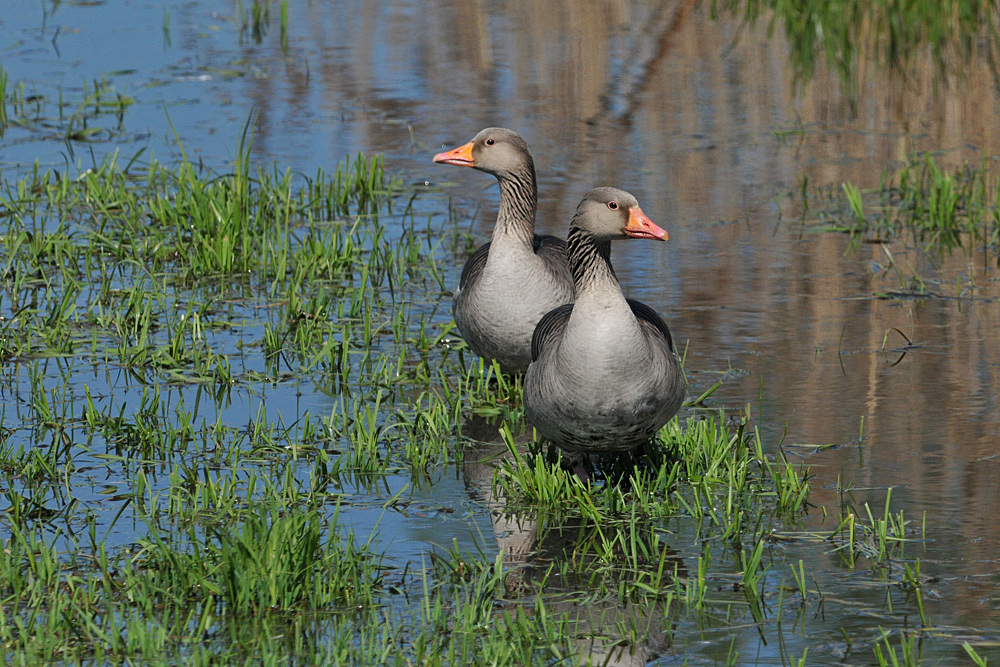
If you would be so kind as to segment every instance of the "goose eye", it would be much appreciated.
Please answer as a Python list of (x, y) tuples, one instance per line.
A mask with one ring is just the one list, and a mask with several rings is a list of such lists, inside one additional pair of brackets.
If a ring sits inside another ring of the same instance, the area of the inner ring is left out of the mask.
[(494, 139), (492, 138), (488, 138), (487, 140), (486, 138), (485, 144), (489, 146), (493, 146), (496, 143)]
[(617, 202), (613, 201), (607, 203), (607, 205), (609, 209), (613, 210), (617, 210), (619, 206)]

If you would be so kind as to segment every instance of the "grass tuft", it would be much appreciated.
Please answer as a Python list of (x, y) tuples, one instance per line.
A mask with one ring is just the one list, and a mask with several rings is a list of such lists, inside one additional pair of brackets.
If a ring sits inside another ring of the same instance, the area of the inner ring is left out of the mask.
[(997, 212), (1000, 201), (1000, 175), (985, 162), (978, 166), (966, 164), (951, 171), (942, 170), (930, 153), (920, 158), (915, 158), (894, 173), (884, 173), (881, 188), (863, 192), (851, 183), (843, 183), (841, 197), (837, 200), (834, 208), (821, 212), (816, 226), (823, 230), (846, 232), (865, 242), (879, 242), (899, 238), (910, 238), (927, 249), (950, 250), (959, 248), (969, 255), (981, 248), (986, 248), (991, 257), (997, 257), (1000, 252), (1000, 219)]

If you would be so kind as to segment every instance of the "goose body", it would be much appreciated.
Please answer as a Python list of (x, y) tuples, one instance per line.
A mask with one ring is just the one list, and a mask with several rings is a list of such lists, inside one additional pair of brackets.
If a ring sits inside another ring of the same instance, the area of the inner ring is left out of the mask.
[(551, 236), (539, 236), (534, 233), (534, 222), (537, 205), (537, 187), (533, 162), (525, 141), (513, 131), (501, 128), (486, 128), (467, 144), (435, 156), (435, 162), (476, 168), (492, 174), (499, 180), (501, 195), (497, 218), (491, 240), (476, 251), (463, 268), (459, 286), (454, 295), (453, 312), (457, 326), (474, 352), (485, 359), (496, 359), (504, 372), (524, 372), (531, 361), (531, 339), (535, 326), (546, 313), (560, 305), (573, 301), (575, 291), (573, 277), (569, 267), (565, 241)]
[(524, 379), (524, 405), (526, 416), (543, 438), (565, 449), (590, 453), (627, 450), (646, 442), (680, 409), (685, 393), (685, 382), (667, 325), (652, 308), (623, 296), (610, 261), (610, 244), (613, 239), (632, 237), (666, 240), (667, 234), (646, 217), (631, 194), (612, 188), (599, 188), (589, 191), (578, 208), (569, 232), (568, 250), (576, 287), (576, 302), (556, 308), (541, 319), (532, 337), (532, 362)]

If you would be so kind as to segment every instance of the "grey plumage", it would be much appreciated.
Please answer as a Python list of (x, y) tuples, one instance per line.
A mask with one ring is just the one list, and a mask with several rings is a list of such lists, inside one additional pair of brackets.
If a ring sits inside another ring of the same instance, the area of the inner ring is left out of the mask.
[(684, 376), (675, 354), (668, 327), (652, 308), (623, 296), (610, 260), (610, 241), (631, 236), (643, 238), (666, 238), (666, 234), (645, 217), (632, 195), (609, 187), (590, 191), (579, 206), (570, 228), (568, 250), (577, 292), (577, 302), (554, 309), (539, 321), (532, 339), (532, 362), (525, 377), (524, 404), (526, 416), (546, 440), (566, 449), (587, 452), (627, 450), (649, 440), (680, 409), (685, 393)]
[(469, 144), (435, 156), (437, 162), (473, 167), (492, 174), (498, 179), (501, 195), (497, 218), (491, 241), (478, 249), (464, 266), (453, 302), (453, 313), (457, 324), (471, 350), (484, 358), (497, 360), (505, 372), (523, 372), (531, 361), (530, 348), (532, 331), (545, 312), (574, 299), (574, 284), (567, 260), (566, 243), (556, 237), (534, 235), (534, 222), (537, 205), (537, 188), (533, 160), (523, 139), (513, 131), (501, 128), (488, 128), (478, 133)]

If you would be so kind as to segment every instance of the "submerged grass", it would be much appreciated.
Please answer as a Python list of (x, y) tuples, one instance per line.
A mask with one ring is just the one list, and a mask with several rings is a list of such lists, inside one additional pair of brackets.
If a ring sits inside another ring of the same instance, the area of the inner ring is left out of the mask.
[[(369, 536), (359, 544), (338, 522), (343, 499), (400, 470), (424, 470), (461, 454), (454, 441), (463, 407), (493, 411), (510, 393), (493, 387), (493, 371), (465, 363), (462, 348), (435, 319), (438, 305), (418, 302), (444, 287), (436, 256), (449, 234), (418, 222), (413, 210), (398, 216), (392, 233), (381, 222), (396, 183), (385, 176), (379, 158), (349, 157), (334, 173), (295, 178), (290, 172), (251, 170), (247, 137), (230, 173), (210, 173), (185, 160), (173, 167), (114, 156), (77, 174), (39, 169), (2, 187), (0, 214), (6, 222), (2, 268), (7, 287), (0, 298), (5, 390), (24, 398), (16, 416), (5, 412), (0, 464), (1, 522), (9, 527), (0, 579), (0, 654), (20, 662), (201, 661), (210, 656), (244, 660), (265, 651), (368, 661), (368, 640), (385, 656), (400, 656), (399, 647), (414, 645), (415, 626), (382, 625), (384, 557)], [(282, 383), (304, 381), (331, 395), (333, 410), (326, 418), (298, 410), (287, 423), (262, 397)], [(77, 499), (96, 466), (111, 482), (107, 495), (82, 504)], [(233, 396), (259, 398), (240, 424), (225, 416)], [(455, 357), (463, 371), (458, 382), (440, 383), (443, 361)], [(427, 592), (430, 615), (444, 600), (435, 583)], [(199, 406), (204, 400), (217, 417), (208, 419)]]
[[(759, 432), (748, 432), (749, 415), (747, 411), (732, 429), (723, 413), (690, 418), (683, 424), (676, 418), (661, 430), (657, 442), (625, 460), (599, 461), (596, 474), (585, 481), (563, 466), (560, 457), (553, 461), (542, 454), (522, 457), (513, 446), (509, 433), (505, 433), (512, 458), (499, 466), (494, 481), (494, 496), (505, 498), (507, 511), (533, 517), (541, 524), (539, 540), (544, 543), (546, 531), (557, 531), (568, 562), (589, 572), (590, 581), (612, 582), (633, 597), (651, 603), (655, 599), (694, 614), (708, 613), (717, 603), (710, 599), (703, 566), (707, 562), (699, 557), (698, 577), (687, 576), (669, 543), (672, 522), (692, 523), (704, 545), (712, 544), (731, 556), (730, 566), (741, 572), (740, 601), (719, 603), (748, 611), (756, 624), (765, 622), (762, 585), (767, 568), (761, 560), (771, 549), (769, 535), (790, 525), (808, 508), (808, 469), (791, 465), (780, 452), (777, 457), (764, 454)], [(565, 535), (566, 525), (575, 525), (576, 534), (568, 541)]]
[[(116, 155), (75, 173), (34, 169), (21, 179), (0, 182), (0, 217), (4, 221), (0, 305), (0, 525), (7, 530), (0, 549), (0, 661), (20, 664), (272, 662), (409, 665), (605, 663), (636, 653), (644, 663), (671, 650), (677, 618), (707, 628), (750, 623), (762, 633), (781, 622), (773, 560), (782, 558), (775, 535), (792, 533), (808, 507), (809, 471), (766, 445), (745, 411), (733, 417), (699, 408), (697, 418), (672, 421), (643, 452), (586, 463), (586, 481), (526, 440), (519, 381), (474, 357), (455, 335), (447, 298), (457, 260), (469, 247), (453, 216), (420, 218), (411, 202), (401, 211), (393, 200), (401, 185), (386, 175), (378, 158), (348, 157), (331, 173), (302, 174), (253, 167), (246, 135), (230, 172), (212, 173), (185, 159), (170, 167), (140, 154), (124, 162)], [(501, 546), (518, 523), (530, 538), (521, 551), (484, 544), (476, 553), (415, 547), (380, 527), (388, 514), (407, 514), (422, 492), (461, 469), (473, 497), (483, 491)], [(884, 564), (898, 558), (893, 541), (904, 521), (887, 513), (868, 517), (873, 543), (885, 547)], [(482, 487), (467, 453), (490, 431), (502, 433)], [(904, 605), (921, 605), (919, 566), (896, 581)], [(382, 517), (355, 531), (351, 518), (374, 513)]]
[(67, 99), (66, 91), (60, 86), (50, 94), (41, 93), (25, 82), (11, 82), (8, 72), (0, 65), (0, 140), (12, 129), (26, 135), (42, 136), (63, 141), (72, 160), (75, 144), (106, 142), (125, 136), (124, 117), (128, 109), (136, 103), (134, 99), (117, 91), (105, 76), (99, 80), (83, 81), (80, 90), (72, 90), (73, 99)]
[[(811, 219), (806, 222), (812, 230), (848, 233), (856, 240), (869, 243), (880, 243), (898, 239), (911, 242), (934, 254), (959, 250), (970, 257), (981, 254), (991, 262), (1000, 260), (1000, 173), (986, 161), (978, 165), (966, 164), (951, 170), (942, 169), (931, 154), (914, 158), (893, 172), (884, 172), (879, 188), (863, 191), (850, 182), (844, 183), (839, 191), (810, 194), (803, 190), (803, 207)], [(911, 279), (919, 283), (919, 277), (915, 273)]]
[(698, 520), (724, 527), (733, 526), (749, 506), (769, 505), (769, 512), (793, 518), (806, 509), (809, 491), (808, 468), (794, 468), (779, 450), (777, 457), (765, 454), (759, 431), (747, 432), (750, 416), (746, 410), (734, 430), (727, 426), (727, 416), (721, 413), (690, 418), (683, 425), (677, 417), (662, 429), (655, 443), (631, 456), (618, 456), (599, 465), (598, 476), (586, 482), (560, 465), (559, 458), (553, 463), (541, 455), (525, 458), (515, 450), (509, 429), (503, 433), (514, 458), (499, 466), (496, 481), (500, 493), (510, 500), (549, 510), (572, 509), (595, 521), (630, 507), (646, 516), (669, 516), (685, 513)]

